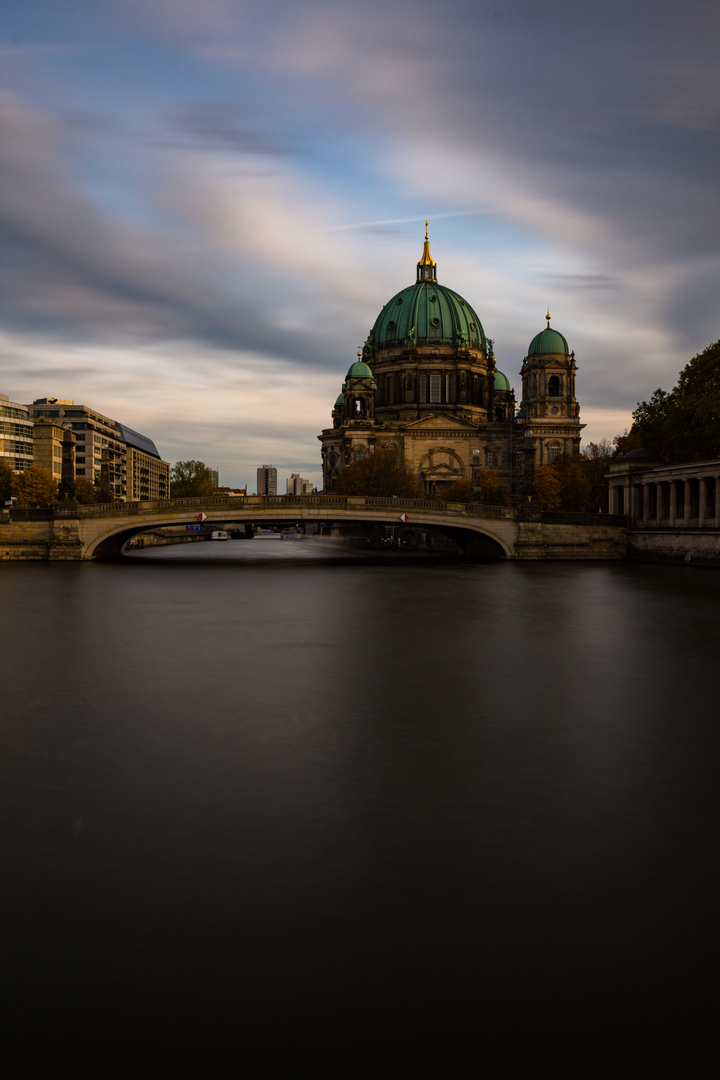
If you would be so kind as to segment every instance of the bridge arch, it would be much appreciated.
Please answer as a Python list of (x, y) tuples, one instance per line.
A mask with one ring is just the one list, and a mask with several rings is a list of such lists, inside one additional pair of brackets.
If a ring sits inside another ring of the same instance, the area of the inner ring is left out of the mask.
[(275, 526), (314, 522), (330, 526), (365, 524), (397, 526), (404, 510), (409, 527), (440, 531), (454, 540), (466, 557), (482, 559), (513, 558), (516, 527), (514, 511), (445, 504), (434, 500), (401, 500), (364, 497), (300, 496), (254, 497), (240, 500), (221, 498), (177, 500), (161, 504), (124, 504), (108, 507), (95, 516), (83, 507), (83, 559), (92, 559), (117, 556), (132, 537), (142, 532), (163, 527), (196, 523), (199, 509), (204, 512), (206, 524), (243, 524), (254, 523)]

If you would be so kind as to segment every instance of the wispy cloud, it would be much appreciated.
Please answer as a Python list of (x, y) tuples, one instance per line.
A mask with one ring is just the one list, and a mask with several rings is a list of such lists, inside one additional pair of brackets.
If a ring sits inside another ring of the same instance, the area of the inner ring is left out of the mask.
[[(53, 23), (29, 0), (0, 16), (6, 90), (0, 94), (0, 215), (4, 345), (1, 389), (20, 382), (27, 396), (48, 392), (84, 396), (152, 434), (175, 455), (222, 458), (224, 470), (243, 469), (281, 445), (307, 463), (353, 354), (385, 301), (413, 278), (426, 217), (443, 281), (467, 296), (494, 337), (503, 368), (515, 383), (524, 352), (548, 305), (579, 358), (578, 389), (589, 437), (600, 438), (658, 384), (670, 386), (688, 357), (719, 336), (720, 240), (717, 175), (720, 81), (716, 55), (720, 8), (694, 0), (679, 8), (668, 0), (610, 0), (600, 8), (558, 0), (552, 5), (457, 0), (441, 11), (428, 0), (370, 0), (362, 7), (332, 0), (269, 0), (261, 5), (232, 0), (97, 0), (90, 10), (69, 0)], [(199, 407), (216, 421), (178, 428), (177, 417), (195, 417)]]

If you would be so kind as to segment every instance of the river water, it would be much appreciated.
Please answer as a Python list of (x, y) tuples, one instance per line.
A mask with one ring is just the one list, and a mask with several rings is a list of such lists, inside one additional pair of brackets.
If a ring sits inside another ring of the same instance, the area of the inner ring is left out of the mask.
[(711, 570), (619, 564), (477, 564), (396, 554), (360, 558), (330, 540), (279, 541), (270, 539), (147, 550), (114, 563), (2, 565), (2, 836), (5, 1018), (30, 1055), (40, 1048), (102, 1071), (125, 1055), (141, 1069), (186, 1066), (201, 1075), (363, 1075), (388, 1067), (401, 1075), (523, 1063), (536, 1074), (586, 1075), (604, 1059), (638, 1067), (679, 1050), (688, 1066), (715, 1016), (720, 758), (716, 656), (720, 618), (720, 574)]

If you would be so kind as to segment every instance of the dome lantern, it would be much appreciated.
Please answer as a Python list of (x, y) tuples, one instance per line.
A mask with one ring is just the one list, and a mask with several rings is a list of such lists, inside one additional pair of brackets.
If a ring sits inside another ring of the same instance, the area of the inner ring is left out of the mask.
[(437, 281), (437, 273), (436, 264), (430, 253), (428, 233), (428, 222), (426, 219), (426, 227), (423, 253), (421, 258), (417, 265), (417, 283), (425, 281)]
[(388, 348), (445, 347), (475, 350), (487, 353), (487, 342), (483, 328), (477, 313), (463, 297), (437, 282), (437, 267), (430, 253), (427, 222), (423, 253), (417, 265), (417, 281), (391, 298), (385, 305), (376, 320), (363, 348), (363, 355), (371, 360)]
[(545, 328), (533, 338), (528, 348), (528, 356), (553, 354), (558, 355), (569, 355), (570, 352), (567, 341), (562, 334), (550, 327), (551, 315), (548, 308), (546, 316), (547, 324)]

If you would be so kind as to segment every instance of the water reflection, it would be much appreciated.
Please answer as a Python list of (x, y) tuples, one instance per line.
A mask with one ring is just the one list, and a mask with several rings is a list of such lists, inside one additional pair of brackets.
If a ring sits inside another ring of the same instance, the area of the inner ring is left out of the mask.
[(350, 1076), (398, 1053), (401, 1067), (457, 1066), (472, 1047), (502, 1047), (504, 1058), (565, 1053), (596, 1040), (611, 1049), (622, 1035), (664, 1043), (709, 1017), (702, 981), (714, 972), (720, 751), (712, 658), (718, 627), (720, 578), (710, 571), (620, 565), (488, 565), (398, 557), (361, 561), (332, 543), (268, 541), (150, 550), (118, 564), (2, 566), (3, 617), (11, 632), (3, 646), (2, 789), (7, 813), (2, 862), (12, 884), (1, 907), (12, 952), (5, 971), (16, 990), (14, 1016), (85, 1049), (104, 1040), (205, 1064), (215, 1055), (259, 1069), (314, 1061)]

